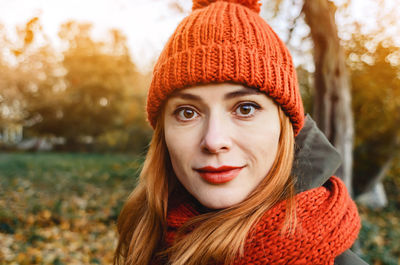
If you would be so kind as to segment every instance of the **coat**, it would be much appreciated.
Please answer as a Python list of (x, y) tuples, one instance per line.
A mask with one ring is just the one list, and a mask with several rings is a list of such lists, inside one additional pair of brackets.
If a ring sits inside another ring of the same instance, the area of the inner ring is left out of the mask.
[[(298, 193), (321, 186), (332, 176), (339, 167), (341, 163), (341, 157), (337, 150), (331, 145), (323, 133), (318, 128), (316, 124), (308, 114), (305, 120), (305, 125), (296, 137), (296, 147), (294, 164), (292, 174), (297, 177), (296, 192)], [(337, 257), (336, 256), (334, 265), (364, 265), (368, 264), (349, 249)]]

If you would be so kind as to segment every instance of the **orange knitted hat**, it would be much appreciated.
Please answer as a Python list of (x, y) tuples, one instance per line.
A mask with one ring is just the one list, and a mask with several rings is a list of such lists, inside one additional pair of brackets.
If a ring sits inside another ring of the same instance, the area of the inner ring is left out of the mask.
[(193, 0), (192, 13), (181, 22), (166, 44), (154, 68), (152, 82), (148, 93), (147, 104), (148, 120), (154, 129), (162, 105), (169, 95), (176, 90), (200, 84), (230, 82), (242, 84), (263, 91), (277, 103), (291, 120), (295, 136), (301, 129), (304, 122), (304, 111), (295, 70), (291, 56), (287, 48), (283, 42), (265, 21), (259, 16), (260, 6), (257, 0)]

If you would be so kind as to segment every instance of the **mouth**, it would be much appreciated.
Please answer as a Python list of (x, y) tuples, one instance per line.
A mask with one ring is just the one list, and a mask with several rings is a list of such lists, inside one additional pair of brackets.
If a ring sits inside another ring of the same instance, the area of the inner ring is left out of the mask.
[(244, 166), (240, 167), (228, 166), (223, 166), (216, 168), (211, 166), (207, 166), (201, 168), (195, 169), (203, 179), (207, 182), (211, 184), (221, 184), (226, 183), (234, 179), (240, 172)]

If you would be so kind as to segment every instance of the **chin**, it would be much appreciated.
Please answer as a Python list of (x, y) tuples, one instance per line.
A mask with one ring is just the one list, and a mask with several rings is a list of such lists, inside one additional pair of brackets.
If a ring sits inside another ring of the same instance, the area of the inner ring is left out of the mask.
[(211, 196), (210, 196), (206, 198), (198, 198), (198, 201), (204, 206), (211, 209), (221, 209), (228, 208), (237, 204), (244, 200), (245, 199), (235, 198), (228, 198), (220, 195), (214, 198)]

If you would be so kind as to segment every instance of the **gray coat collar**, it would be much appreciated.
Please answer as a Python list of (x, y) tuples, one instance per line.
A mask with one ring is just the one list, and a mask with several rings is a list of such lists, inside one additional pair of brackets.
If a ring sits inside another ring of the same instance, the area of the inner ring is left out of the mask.
[[(334, 174), (341, 163), (341, 157), (337, 150), (331, 145), (323, 133), (318, 128), (316, 124), (307, 114), (304, 126), (295, 139), (296, 143), (295, 159), (292, 174), (298, 178), (295, 187), (297, 193), (321, 186)], [(349, 249), (335, 258), (335, 265), (369, 265)]]
[(341, 163), (341, 157), (337, 150), (333, 147), (323, 133), (319, 129), (316, 124), (308, 114), (307, 115), (305, 121), (305, 125), (295, 139), (296, 143), (295, 159), (292, 171), (292, 174), (298, 178), (295, 187), (297, 193), (318, 187), (319, 187), (323, 184), (334, 174)]

